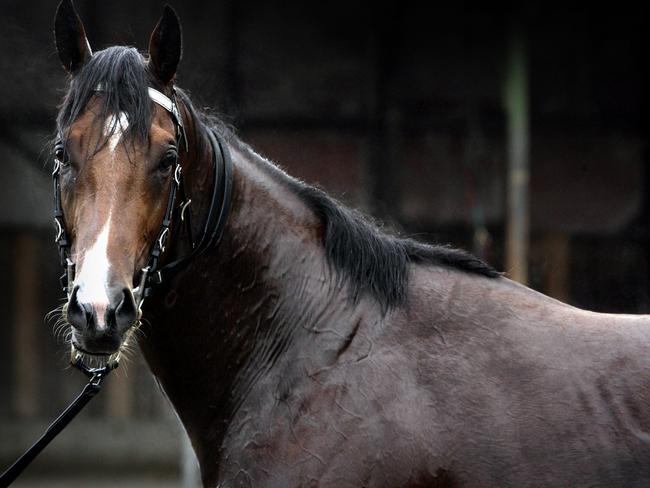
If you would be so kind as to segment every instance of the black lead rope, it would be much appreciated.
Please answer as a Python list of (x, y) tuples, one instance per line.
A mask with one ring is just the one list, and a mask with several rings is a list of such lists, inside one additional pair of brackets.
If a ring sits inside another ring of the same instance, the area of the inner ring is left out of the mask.
[(77, 397), (54, 421), (40, 438), (11, 466), (0, 476), (0, 488), (8, 487), (29, 465), (58, 434), (73, 420), (93, 397), (98, 394), (101, 389), (102, 383), (105, 378), (111, 371), (117, 367), (117, 363), (111, 364), (103, 368), (88, 368), (80, 362), (73, 363), (73, 365), (82, 371), (89, 379), (89, 381)]

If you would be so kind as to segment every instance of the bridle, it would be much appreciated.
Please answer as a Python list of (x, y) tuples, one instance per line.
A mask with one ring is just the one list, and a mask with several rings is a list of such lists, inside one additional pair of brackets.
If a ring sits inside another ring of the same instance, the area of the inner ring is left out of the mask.
[[(169, 281), (180, 271), (190, 264), (194, 259), (219, 243), (229, 214), (232, 188), (232, 162), (227, 145), (220, 135), (213, 129), (203, 126), (210, 142), (213, 158), (213, 181), (212, 192), (203, 231), (197, 242), (193, 239), (189, 208), (191, 201), (184, 184), (180, 157), (176, 159), (171, 172), (171, 186), (165, 211), (159, 232), (150, 250), (147, 265), (142, 269), (137, 286), (133, 291), (139, 314), (145, 298), (152, 296), (156, 288)], [(89, 381), (80, 394), (48, 428), (41, 438), (26, 451), (15, 463), (0, 476), (0, 488), (10, 485), (36, 457), (100, 390), (105, 377), (118, 366), (119, 356), (101, 368), (91, 368), (84, 364), (81, 355), (72, 348), (71, 364), (88, 376)], [(71, 258), (69, 237), (66, 228), (61, 195), (61, 171), (62, 161), (55, 157), (52, 175), (54, 194), (54, 219), (57, 231), (55, 241), (59, 249), (60, 262), (65, 271), (60, 280), (65, 294), (70, 299), (75, 276), (75, 263)], [(177, 99), (176, 90), (172, 86), (171, 97), (149, 86), (148, 93), (151, 100), (165, 109), (171, 116), (175, 126), (177, 148), (184, 144), (187, 153), (188, 141)], [(175, 242), (184, 223), (190, 252), (162, 265), (161, 258), (170, 239)], [(105, 87), (98, 85), (96, 92), (105, 91)], [(180, 198), (180, 205), (175, 204)]]
[[(150, 251), (147, 265), (143, 268), (137, 286), (134, 290), (136, 305), (140, 308), (145, 298), (152, 295), (154, 287), (161, 284), (190, 263), (190, 261), (218, 242), (221, 236), (229, 211), (232, 182), (232, 163), (229, 152), (223, 140), (214, 130), (206, 127), (213, 155), (213, 170), (214, 178), (212, 195), (203, 233), (199, 242), (195, 243), (192, 235), (191, 216), (188, 207), (192, 201), (185, 188), (180, 160), (177, 158), (172, 168), (171, 186), (164, 216), (158, 234)], [(55, 241), (59, 248), (60, 262), (65, 271), (61, 278), (61, 286), (69, 298), (75, 275), (75, 265), (70, 256), (70, 242), (66, 230), (61, 197), (60, 173), (62, 162), (55, 158), (52, 175), (54, 188), (54, 219), (57, 230)], [(188, 150), (188, 143), (181, 113), (178, 107), (175, 87), (172, 90), (172, 97), (168, 96), (149, 86), (148, 93), (151, 100), (165, 109), (171, 116), (175, 126), (177, 147), (184, 145)], [(175, 219), (185, 225), (191, 253), (161, 266), (160, 259), (165, 250), (172, 229), (174, 236), (178, 235), (181, 225), (170, 226)], [(98, 93), (106, 90), (101, 83), (96, 89)], [(182, 203), (178, 206), (174, 206), (179, 194)]]
[[(222, 234), (229, 211), (232, 182), (232, 162), (226, 144), (214, 130), (204, 126), (209, 139), (213, 155), (213, 189), (207, 216), (201, 237), (196, 244), (192, 235), (191, 214), (188, 210), (191, 200), (185, 187), (180, 159), (176, 159), (172, 168), (171, 186), (165, 211), (158, 234), (150, 250), (147, 264), (141, 271), (137, 287), (132, 290), (139, 316), (144, 299), (154, 294), (154, 289), (170, 279), (199, 255), (218, 243)], [(55, 157), (52, 175), (54, 190), (54, 219), (57, 231), (55, 239), (59, 249), (60, 262), (65, 271), (60, 279), (62, 288), (70, 300), (75, 276), (75, 262), (71, 259), (70, 242), (66, 229), (61, 194), (61, 172), (62, 162)], [(175, 127), (177, 148), (183, 145), (188, 149), (188, 141), (181, 113), (177, 101), (176, 89), (172, 87), (170, 97), (149, 86), (148, 93), (151, 100), (165, 109), (171, 116)], [(174, 240), (178, 235), (183, 223), (191, 252), (162, 266), (160, 261), (170, 237)], [(71, 351), (71, 363), (76, 364), (81, 361), (81, 355), (72, 346)], [(96, 93), (106, 91), (105, 87), (101, 84), (96, 87)], [(175, 202), (180, 196), (181, 204), (176, 207)]]

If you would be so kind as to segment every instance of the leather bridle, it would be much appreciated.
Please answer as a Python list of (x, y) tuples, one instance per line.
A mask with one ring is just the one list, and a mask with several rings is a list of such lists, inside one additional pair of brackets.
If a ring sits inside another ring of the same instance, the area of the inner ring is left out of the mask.
[[(171, 186), (165, 211), (158, 234), (150, 250), (147, 265), (142, 269), (137, 287), (133, 291), (137, 307), (141, 307), (144, 299), (152, 295), (155, 287), (168, 280), (206, 250), (217, 244), (222, 234), (229, 211), (232, 185), (232, 163), (228, 149), (224, 141), (213, 129), (205, 127), (213, 155), (213, 182), (210, 203), (202, 234), (197, 244), (192, 235), (191, 214), (188, 210), (191, 201), (184, 183), (181, 164), (178, 157), (172, 166)], [(52, 174), (55, 198), (54, 217), (57, 233), (55, 240), (59, 248), (60, 261), (65, 270), (61, 278), (62, 288), (70, 298), (75, 275), (75, 265), (70, 255), (70, 242), (66, 229), (61, 197), (60, 175), (62, 162), (55, 158), (54, 169)], [(151, 100), (165, 109), (171, 116), (175, 126), (177, 148), (183, 144), (188, 148), (188, 143), (181, 113), (176, 100), (176, 91), (172, 87), (172, 96), (168, 97), (156, 89), (149, 87), (148, 92)], [(183, 224), (186, 229), (186, 235), (189, 242), (190, 253), (161, 266), (160, 260), (169, 239), (177, 237)], [(104, 87), (100, 84), (95, 91), (105, 91)], [(175, 204), (180, 197), (180, 205)]]
[[(169, 280), (207, 250), (217, 245), (222, 235), (229, 214), (232, 186), (232, 162), (226, 143), (215, 130), (204, 126), (210, 143), (213, 155), (213, 184), (209, 207), (202, 234), (197, 244), (193, 238), (188, 207), (191, 201), (183, 183), (182, 168), (178, 157), (173, 165), (170, 191), (165, 212), (158, 235), (150, 251), (147, 266), (142, 270), (138, 286), (133, 291), (139, 311), (145, 298), (152, 295), (156, 287)], [(90, 368), (84, 364), (79, 354), (73, 354), (71, 363), (90, 379), (80, 394), (48, 428), (44, 434), (11, 466), (0, 477), (0, 488), (12, 483), (37, 456), (69, 423), (100, 390), (105, 377), (118, 366), (117, 361), (107, 363), (103, 368)], [(60, 175), (62, 162), (56, 157), (52, 174), (54, 189), (54, 218), (57, 229), (56, 242), (59, 248), (60, 259), (65, 271), (61, 279), (62, 288), (70, 299), (75, 276), (75, 264), (71, 259), (69, 238), (66, 229), (61, 197)], [(173, 87), (171, 98), (153, 88), (148, 88), (149, 97), (171, 114), (175, 125), (177, 148), (183, 143), (188, 150), (188, 143), (181, 114), (176, 101), (176, 92)], [(191, 251), (186, 255), (161, 265), (161, 257), (170, 238), (175, 241), (183, 222), (187, 231), (187, 237)], [(175, 206), (178, 197), (181, 201), (181, 205)], [(99, 86), (96, 91), (104, 91), (103, 87)]]

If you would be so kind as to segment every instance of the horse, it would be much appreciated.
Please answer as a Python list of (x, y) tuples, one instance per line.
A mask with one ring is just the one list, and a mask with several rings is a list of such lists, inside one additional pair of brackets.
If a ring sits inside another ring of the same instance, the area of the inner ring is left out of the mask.
[(147, 55), (131, 47), (115, 46), (93, 53), (82, 23), (70, 0), (61, 0), (54, 20), (57, 52), (70, 80), (57, 120), (57, 139), (54, 146), (57, 238), (66, 272), (67, 304), (62, 313), (69, 330), (72, 352), (78, 360), (102, 366), (117, 361), (128, 343), (136, 339), (150, 369), (173, 406), (193, 445), (205, 487), (328, 487), (650, 487), (650, 320), (643, 316), (600, 314), (574, 308), (516, 283), (465, 251), (396, 236), (314, 187), (294, 179), (243, 142), (226, 124), (197, 110), (174, 81), (182, 52), (181, 23), (169, 5), (151, 34)]

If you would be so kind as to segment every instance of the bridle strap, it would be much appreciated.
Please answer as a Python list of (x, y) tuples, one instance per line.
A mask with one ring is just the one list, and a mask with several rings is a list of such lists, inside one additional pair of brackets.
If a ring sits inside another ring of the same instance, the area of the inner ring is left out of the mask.
[(149, 87), (148, 92), (150, 99), (162, 107), (171, 114), (176, 126), (178, 143), (183, 142), (187, 151), (188, 147), (188, 143), (186, 134), (181, 113), (176, 102), (176, 91), (175, 87), (172, 87), (172, 98), (168, 97), (164, 94), (154, 88)]
[(56, 158), (52, 175), (54, 194), (54, 221), (57, 228), (57, 232), (55, 240), (59, 248), (59, 257), (61, 265), (64, 269), (64, 273), (60, 278), (61, 285), (65, 293), (69, 296), (69, 285), (74, 280), (75, 266), (74, 262), (70, 259), (69, 252), (70, 243), (67, 234), (61, 200), (60, 174), (62, 162)]
[(175, 101), (165, 95), (161, 92), (149, 86), (148, 92), (150, 99), (156, 103), (161, 106), (173, 116), (175, 123), (179, 126), (183, 127), (183, 121)]
[[(166, 211), (158, 238), (151, 249), (148, 264), (142, 271), (138, 286), (134, 291), (137, 305), (141, 306), (143, 300), (154, 294), (154, 288), (170, 279), (197, 257), (210, 248), (217, 245), (222, 235), (229, 212), (232, 186), (232, 161), (226, 144), (211, 128), (203, 126), (206, 132), (212, 150), (213, 176), (212, 192), (207, 216), (199, 242), (195, 245), (191, 229), (191, 213), (186, 210), (191, 200), (186, 193), (180, 162), (176, 164)], [(184, 256), (162, 266), (159, 265), (160, 259), (170, 235), (170, 227), (175, 238), (184, 222), (191, 250), (188, 255)], [(155, 96), (152, 100), (165, 108), (176, 107), (175, 101), (151, 88), (149, 93)], [(174, 206), (178, 192), (182, 197), (181, 207)], [(171, 108), (170, 114), (180, 113), (177, 108)], [(184, 138), (186, 133), (178, 132)], [(175, 225), (171, 225), (176, 218)]]
[[(138, 285), (133, 291), (139, 308), (145, 298), (152, 295), (154, 287), (171, 278), (194, 259), (219, 242), (229, 213), (232, 187), (232, 162), (229, 151), (224, 141), (213, 129), (203, 126), (209, 140), (213, 157), (213, 185), (207, 217), (198, 243), (194, 242), (191, 226), (191, 213), (188, 208), (192, 198), (187, 195), (182, 174), (182, 167), (178, 161), (174, 165), (170, 191), (163, 220), (155, 241), (150, 251), (146, 267), (142, 270)], [(54, 217), (57, 228), (56, 241), (59, 247), (61, 265), (67, 270), (61, 278), (62, 288), (69, 296), (74, 279), (75, 265), (69, 255), (70, 242), (66, 233), (64, 216), (61, 202), (60, 161), (56, 160), (53, 174), (55, 205)], [(181, 113), (176, 100), (176, 90), (173, 86), (171, 98), (154, 88), (148, 87), (148, 94), (151, 100), (162, 107), (171, 115), (176, 127), (177, 147), (184, 143), (187, 152), (188, 142)], [(191, 253), (160, 267), (160, 259), (172, 234), (175, 239), (184, 223)], [(106, 87), (100, 83), (95, 89), (99, 92), (105, 91)], [(177, 194), (181, 199), (181, 207), (176, 207)]]
[(230, 154), (225, 144), (212, 130), (208, 128), (207, 132), (213, 154), (213, 189), (208, 213), (200, 240), (190, 253), (163, 266), (157, 272), (160, 282), (166, 281), (188, 265), (191, 261), (219, 243), (229, 214), (232, 188), (233, 169)]

